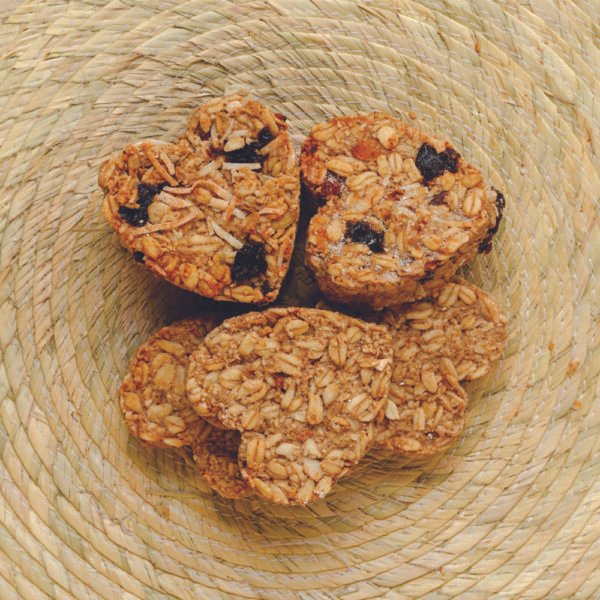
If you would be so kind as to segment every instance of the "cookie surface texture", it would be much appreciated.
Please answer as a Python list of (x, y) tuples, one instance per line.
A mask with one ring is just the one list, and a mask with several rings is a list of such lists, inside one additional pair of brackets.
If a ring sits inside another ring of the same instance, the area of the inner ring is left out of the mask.
[(316, 204), (321, 205), (309, 226), (306, 249), (306, 260), (322, 292), (332, 301), (344, 303), (360, 303), (378, 309), (437, 295), (458, 269), (480, 251), (488, 251), (492, 236), (496, 232), (504, 205), (503, 195), (486, 187), (479, 171), (465, 162), (449, 143), (431, 137), (384, 113), (338, 117), (314, 127), (302, 146), (301, 169), (303, 182)]
[(303, 308), (277, 308), (228, 319), (212, 333), (192, 356), (187, 380), (188, 398), (199, 414), (213, 419), (225, 428), (236, 429), (242, 433), (239, 460), (243, 476), (256, 493), (273, 502), (284, 504), (303, 504), (324, 497), (336, 481), (361, 459), (374, 437), (374, 421), (387, 400), (391, 370), (391, 337), (385, 327), (368, 323), (334, 312)]
[(397, 309), (390, 309), (381, 313), (380, 318), (391, 330), (393, 341), (393, 370), (389, 399), (383, 414), (379, 416), (375, 444), (407, 456), (425, 456), (441, 452), (454, 442), (464, 428), (465, 414), (468, 397), (460, 382), (481, 377), (487, 373), (504, 348), (507, 335), (507, 321), (494, 298), (488, 293), (459, 278), (445, 286), (436, 302), (419, 302)]
[(124, 419), (131, 433), (147, 445), (158, 447), (178, 447), (189, 445), (203, 422), (187, 401), (185, 389), (185, 382), (190, 353), (198, 347), (204, 337), (217, 323), (211, 318), (184, 320), (162, 328), (139, 347), (131, 361), (119, 391), (120, 405)]
[(210, 100), (194, 112), (182, 137), (172, 143), (150, 140), (130, 145), (102, 165), (98, 181), (104, 192), (103, 212), (124, 246), (133, 252), (135, 258), (161, 277), (180, 287), (210, 298), (248, 303), (268, 303), (276, 298), (289, 265), (294, 242), (299, 211), (299, 170), (284, 118), (245, 96), (235, 95)]
[(204, 424), (192, 441), (193, 456), (198, 472), (207, 482), (209, 487), (225, 498), (232, 499), (239, 499), (252, 495), (253, 491), (243, 479), (238, 463), (238, 454), (241, 438), (240, 433), (235, 430), (225, 430), (214, 427), (208, 423)]

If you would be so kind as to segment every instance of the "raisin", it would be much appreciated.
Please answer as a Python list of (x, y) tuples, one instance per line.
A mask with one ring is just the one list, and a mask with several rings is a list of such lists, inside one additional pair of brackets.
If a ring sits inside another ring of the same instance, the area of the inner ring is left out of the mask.
[(262, 164), (265, 159), (265, 157), (257, 152), (273, 140), (273, 136), (268, 127), (264, 127), (258, 134), (258, 141), (252, 142), (241, 148), (225, 153), (228, 162), (237, 163), (254, 163), (258, 162)]
[(342, 184), (344, 183), (344, 179), (332, 172), (328, 170), (326, 174), (325, 180), (321, 186), (321, 195), (326, 196), (337, 196), (341, 193)]
[(258, 242), (247, 243), (236, 253), (231, 270), (231, 277), (234, 282), (239, 282), (265, 273), (267, 269), (267, 264), (266, 260), (264, 243)]
[(348, 223), (346, 229), (346, 237), (350, 239), (353, 242), (367, 245), (372, 252), (376, 253), (380, 253), (384, 252), (384, 248), (383, 243), (384, 233), (373, 230), (369, 224), (365, 222), (355, 222), (353, 223)]
[(319, 147), (318, 143), (314, 140), (311, 140), (309, 144), (307, 142), (305, 151), (309, 154), (313, 154), (316, 153)]
[(137, 202), (140, 207), (146, 208), (151, 203), (155, 196), (155, 195), (159, 193), (164, 185), (165, 184), (161, 184), (156, 186), (140, 183), (137, 185), (138, 191), (138, 198)]
[(133, 256), (134, 259), (138, 262), (143, 263), (144, 261), (145, 256), (143, 252), (139, 251), (134, 251)]
[(394, 190), (389, 193), (388, 192), (387, 198), (391, 200), (392, 201), (399, 201), (405, 193), (404, 190)]
[(269, 294), (272, 290), (272, 289), (268, 281), (264, 281), (261, 286), (261, 290), (263, 294), (264, 295), (265, 295)]
[(140, 227), (145, 225), (148, 221), (148, 212), (147, 207), (133, 208), (125, 206), (120, 206), (118, 210), (120, 217), (124, 220), (130, 225), (134, 227)]
[(420, 147), (415, 160), (415, 164), (426, 182), (434, 179), (440, 175), (445, 171), (456, 173), (458, 169), (457, 163), (460, 155), (454, 150), (449, 148), (440, 153), (437, 152), (434, 147), (426, 143)]
[(262, 147), (266, 145), (271, 141), (272, 141), (274, 136), (273, 135), (268, 127), (265, 127), (259, 132), (258, 137), (258, 142), (262, 145), (259, 147)]
[(495, 202), (498, 214), (496, 222), (492, 228), (488, 229), (486, 236), (481, 242), (478, 249), (480, 253), (486, 254), (490, 252), (492, 248), (492, 239), (498, 230), (503, 216), (503, 212), (506, 203), (504, 195), (496, 189), (492, 188), (496, 193), (496, 197)]
[(434, 205), (435, 206), (443, 204), (447, 193), (446, 191), (442, 191), (434, 196), (430, 202), (430, 205)]
[(436, 432), (434, 431), (430, 431), (425, 434), (428, 440), (432, 441), (438, 438), (439, 436), (440, 435)]
[(237, 163), (262, 163), (264, 157), (256, 152), (261, 148), (255, 141), (243, 147), (229, 152), (225, 152), (225, 155), (228, 162)]

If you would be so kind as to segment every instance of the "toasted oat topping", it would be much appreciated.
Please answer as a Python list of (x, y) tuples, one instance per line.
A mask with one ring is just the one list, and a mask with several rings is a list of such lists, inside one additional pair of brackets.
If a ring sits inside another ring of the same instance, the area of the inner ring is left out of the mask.
[(333, 312), (302, 308), (282, 308), (244, 315), (227, 320), (207, 337), (191, 359), (187, 383), (188, 397), (199, 415), (215, 419), (221, 426), (242, 432), (239, 460), (243, 476), (258, 494), (276, 503), (302, 504), (326, 496), (335, 481), (360, 460), (373, 438), (373, 422), (386, 403), (391, 372), (391, 338), (385, 328)]
[(399, 309), (390, 309), (380, 314), (379, 319), (389, 327), (393, 338), (393, 369), (389, 399), (383, 414), (379, 417), (376, 444), (404, 455), (423, 456), (438, 452), (449, 446), (463, 430), (467, 395), (460, 382), (481, 377), (487, 373), (504, 348), (507, 335), (507, 321), (493, 297), (479, 288), (459, 278), (445, 286), (436, 301), (412, 303)]
[(487, 248), (500, 214), (496, 192), (487, 189), (478, 170), (465, 162), (449, 143), (435, 139), (384, 113), (338, 117), (314, 127), (302, 146), (301, 165), (303, 181), (321, 207), (311, 221), (307, 237), (306, 259), (323, 293), (336, 302), (361, 302), (377, 309), (436, 295), (457, 270), (477, 253), (480, 247)]
[[(133, 252), (138, 260), (162, 277), (181, 287), (211, 298), (249, 303), (268, 303), (275, 299), (288, 268), (294, 242), (299, 211), (299, 175), (297, 163), (284, 119), (260, 104), (243, 96), (236, 95), (211, 100), (195, 111), (183, 136), (172, 144), (151, 140), (126, 146), (124, 150), (104, 163), (100, 169), (99, 183), (105, 193), (103, 208), (106, 218), (117, 232), (123, 244)], [(247, 248), (261, 249), (249, 255)]]
[(197, 348), (208, 331), (217, 324), (211, 316), (198, 319), (181, 321), (161, 329), (147, 340), (136, 352), (129, 366), (119, 392), (121, 410), (131, 433), (147, 445), (161, 447), (179, 447), (190, 444), (203, 422), (187, 401), (185, 389), (185, 383), (190, 353)]
[(243, 479), (238, 464), (238, 453), (241, 439), (240, 432), (233, 430), (225, 430), (214, 427), (208, 423), (202, 427), (192, 441), (193, 456), (199, 473), (207, 482), (209, 486), (221, 496), (231, 499), (238, 499), (252, 495), (253, 491)]

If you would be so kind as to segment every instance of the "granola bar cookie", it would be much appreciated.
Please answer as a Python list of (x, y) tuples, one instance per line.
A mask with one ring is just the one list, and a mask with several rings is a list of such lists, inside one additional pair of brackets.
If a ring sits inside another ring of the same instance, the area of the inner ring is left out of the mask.
[(178, 286), (210, 298), (248, 303), (268, 303), (276, 298), (291, 258), (299, 212), (299, 171), (284, 117), (243, 96), (235, 95), (211, 100), (193, 112), (184, 136), (172, 144), (150, 140), (126, 146), (124, 150), (104, 163), (100, 169), (99, 183), (105, 193), (103, 211), (108, 221), (117, 232), (123, 245), (134, 252), (134, 257), (160, 276)]
[(147, 445), (158, 447), (179, 447), (190, 444), (203, 424), (202, 420), (188, 403), (185, 392), (185, 382), (190, 353), (197, 348), (208, 331), (216, 325), (213, 319), (208, 318), (184, 320), (162, 328), (141, 345), (132, 359), (119, 391), (120, 406), (126, 423), (131, 433)]
[(335, 481), (345, 474), (361, 459), (374, 436), (374, 420), (386, 403), (391, 373), (391, 338), (385, 327), (360, 321), (344, 315), (322, 310), (295, 307), (270, 309), (261, 313), (251, 313), (229, 319), (207, 336), (201, 347), (192, 354), (187, 382), (188, 398), (199, 414), (215, 419), (225, 428), (242, 431), (239, 461), (244, 478), (259, 495), (274, 502), (284, 504), (302, 504), (326, 496)]
[(445, 286), (436, 301), (414, 303), (398, 309), (390, 309), (381, 314), (380, 319), (390, 327), (393, 339), (394, 364), (389, 399), (384, 414), (379, 417), (375, 444), (408, 456), (424, 456), (436, 453), (448, 447), (461, 432), (464, 426), (467, 394), (459, 382), (478, 378), (487, 373), (504, 348), (507, 335), (507, 320), (492, 296), (479, 288), (459, 278)]
[(378, 309), (437, 295), (459, 267), (468, 261), (479, 251), (489, 251), (492, 236), (497, 230), (504, 205), (504, 198), (500, 193), (487, 190), (479, 171), (465, 162), (449, 143), (431, 137), (384, 113), (338, 117), (314, 127), (302, 146), (301, 169), (304, 184), (322, 206), (311, 220), (307, 236), (306, 259), (322, 292), (330, 299), (343, 303), (362, 303)]
[(221, 496), (231, 499), (239, 499), (252, 495), (253, 491), (242, 477), (238, 463), (238, 452), (240, 444), (240, 432), (233, 430), (225, 430), (214, 427), (207, 422), (192, 441), (193, 456), (199, 474), (206, 480), (209, 486)]

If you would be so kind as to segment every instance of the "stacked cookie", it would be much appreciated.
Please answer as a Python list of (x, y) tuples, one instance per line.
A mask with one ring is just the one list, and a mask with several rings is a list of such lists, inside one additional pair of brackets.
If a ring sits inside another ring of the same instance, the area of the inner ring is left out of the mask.
[[(316, 212), (307, 228), (306, 261), (325, 297), (344, 309), (330, 310), (302, 307), (273, 308), (230, 318), (218, 325), (214, 316), (179, 322), (160, 330), (137, 350), (119, 392), (122, 411), (131, 433), (152, 447), (190, 447), (200, 474), (216, 492), (230, 499), (254, 494), (279, 504), (304, 504), (322, 498), (376, 445), (406, 456), (426, 456), (445, 450), (463, 431), (468, 396), (462, 382), (484, 376), (504, 349), (507, 322), (494, 298), (454, 274), (479, 251), (488, 251), (505, 206), (502, 194), (486, 188), (480, 173), (464, 161), (448, 143), (440, 142), (385, 114), (337, 118), (314, 128), (303, 145), (300, 163), (303, 181)], [(100, 176), (106, 217), (135, 257), (169, 282), (213, 299), (265, 305), (277, 297), (290, 262), (299, 213), (300, 172), (287, 131), (286, 118), (241, 95), (213, 99), (195, 112), (184, 135), (174, 143), (146, 142), (128, 147), (103, 165)]]

